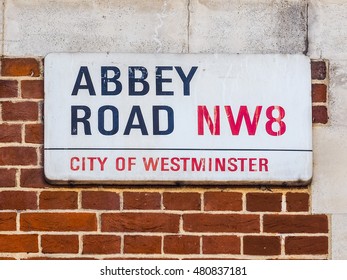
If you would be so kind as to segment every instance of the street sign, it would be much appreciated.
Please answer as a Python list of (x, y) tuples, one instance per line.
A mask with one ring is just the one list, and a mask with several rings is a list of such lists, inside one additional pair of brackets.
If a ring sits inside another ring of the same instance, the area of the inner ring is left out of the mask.
[(238, 55), (216, 54), (106, 54), (84, 53), (53, 53), (45, 57), (45, 110), (44, 117), (45, 133), (44, 150), (45, 156), (44, 167), (47, 180), (54, 183), (153, 184), (170, 184), (174, 185), (189, 184), (307, 184), (312, 178), (312, 131), (310, 59), (302, 55)]

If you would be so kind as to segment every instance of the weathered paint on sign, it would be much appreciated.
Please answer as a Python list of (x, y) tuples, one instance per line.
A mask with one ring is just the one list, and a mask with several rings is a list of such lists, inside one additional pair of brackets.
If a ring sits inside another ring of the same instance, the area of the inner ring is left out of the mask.
[(196, 54), (79, 54), (60, 53), (48, 55), (45, 60), (45, 177), (53, 183), (69, 182), (76, 183), (132, 183), (203, 184), (207, 183), (248, 184), (256, 183), (277, 184), (305, 184), (312, 178), (312, 144), (310, 74), (310, 60), (302, 55), (218, 55)]

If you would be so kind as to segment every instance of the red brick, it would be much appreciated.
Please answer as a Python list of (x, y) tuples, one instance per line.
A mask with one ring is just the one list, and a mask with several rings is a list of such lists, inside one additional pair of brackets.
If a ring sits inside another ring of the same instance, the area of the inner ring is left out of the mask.
[(24, 98), (31, 99), (29, 98), (38, 99), (43, 99), (44, 97), (44, 84), (43, 80), (25, 80), (21, 82), (21, 94), (22, 98)]
[(37, 60), (33, 58), (4, 58), (0, 61), (2, 61), (1, 74), (3, 76), (27, 76), (36, 77), (40, 76), (40, 62)]
[(326, 63), (323, 61), (311, 61), (311, 78), (313, 79), (320, 80), (324, 80), (326, 77), (327, 72)]
[(22, 136), (21, 135), (21, 125), (19, 124), (0, 124), (0, 142), (3, 143), (20, 143), (21, 141)]
[(42, 209), (77, 209), (78, 205), (77, 204), (78, 194), (77, 192), (69, 191), (45, 191), (40, 194), (39, 201), (39, 208)]
[(206, 192), (204, 195), (204, 210), (207, 211), (241, 211), (243, 202), (242, 201), (242, 193), (232, 192)]
[(18, 82), (14, 80), (0, 80), (0, 98), (8, 98), (17, 97), (18, 95)]
[(74, 257), (66, 258), (65, 256), (63, 257), (34, 257), (24, 258), (20, 258), (20, 260), (65, 260), (63, 261), (72, 260), (98, 260), (97, 258), (85, 257)]
[(21, 187), (30, 188), (42, 188), (51, 187), (51, 185), (46, 182), (44, 178), (44, 175), (43, 168), (34, 168), (32, 169), (22, 169), (21, 172), (20, 183)]
[(282, 194), (280, 193), (248, 193), (246, 196), (246, 207), (247, 211), (258, 212), (256, 211), (265, 212), (281, 212)]
[(97, 224), (96, 215), (93, 213), (22, 213), (20, 219), (21, 230), (24, 231), (82, 231), (95, 231), (97, 228)]
[(290, 237), (286, 237), (285, 242), (285, 254), (288, 255), (309, 255), (324, 254), (328, 254), (328, 246), (329, 248), (328, 241), (328, 237), (322, 236), (292, 236)]
[(290, 192), (286, 194), (286, 199), (287, 211), (290, 212), (305, 212), (309, 211), (309, 194), (307, 193), (292, 193)]
[(161, 208), (161, 195), (160, 193), (148, 192), (124, 192), (123, 195), (123, 208), (126, 209), (131, 209), (150, 210), (160, 210)]
[(164, 193), (163, 194), (163, 204), (165, 209), (168, 210), (201, 210), (201, 197), (200, 193), (190, 193), (192, 192), (186, 193), (166, 192)]
[(264, 232), (279, 233), (328, 233), (328, 219), (326, 215), (272, 215), (264, 215), (263, 222)]
[(86, 209), (107, 210), (119, 210), (120, 208), (120, 203), (119, 194), (114, 192), (102, 191), (85, 191), (83, 192), (82, 193), (82, 208)]
[(162, 237), (158, 236), (125, 236), (124, 239), (124, 253), (129, 254), (160, 254), (161, 252), (161, 241)]
[(243, 240), (244, 254), (247, 255), (261, 255), (265, 256), (274, 255), (280, 255), (281, 251), (281, 244), (280, 237), (276, 236), (244, 236)]
[(3, 210), (11, 209), (12, 210), (20, 210), (33, 209), (37, 209), (37, 196), (36, 192), (18, 191), (4, 191), (0, 192), (0, 209)]
[(12, 231), (16, 230), (16, 218), (17, 214), (13, 212), (0, 212), (0, 231)]
[(79, 249), (79, 240), (77, 235), (42, 235), (41, 240), (42, 252), (47, 254), (54, 253), (78, 253)]
[(2, 117), (4, 121), (37, 121), (38, 117), (39, 107), (37, 102), (27, 101), (23, 101), (19, 102), (3, 102), (2, 107)]
[(86, 235), (84, 236), (83, 237), (83, 254), (113, 254), (120, 253), (120, 247), (121, 239), (119, 236), (107, 235)]
[(203, 254), (240, 254), (240, 238), (236, 236), (203, 236), (202, 242), (203, 250)]
[(29, 124), (25, 125), (25, 141), (26, 143), (43, 144), (44, 138), (44, 134), (43, 124)]
[[(41, 146), (40, 146), (36, 149), (38, 149), (38, 154), (40, 155), (38, 159), (38, 166), (43, 166), (44, 164), (44, 148), (42, 144)], [(71, 185), (68, 186), (71, 187)], [(45, 180), (45, 177), (44, 178)]]
[(324, 84), (312, 84), (312, 102), (326, 102), (327, 100), (327, 86)]
[(16, 183), (16, 170), (14, 169), (0, 169), (0, 188), (3, 187), (15, 187)]
[(258, 215), (249, 214), (187, 214), (183, 216), (183, 226), (185, 231), (192, 232), (239, 232), (244, 233), (259, 232), (260, 228), (260, 219)]
[(317, 123), (326, 124), (328, 121), (328, 115), (327, 108), (324, 106), (313, 106), (312, 109), (312, 121), (313, 123)]
[(200, 237), (196, 236), (187, 236), (177, 235), (173, 235), (171, 236), (165, 236), (164, 239), (164, 253), (167, 254), (199, 254), (200, 252)]
[(106, 213), (101, 215), (102, 223), (102, 231), (107, 232), (170, 232), (174, 233), (178, 232), (179, 228), (179, 220), (180, 216), (173, 214), (151, 213)]
[(0, 148), (0, 165), (36, 165), (37, 163), (37, 153), (35, 148), (29, 147), (4, 147)]
[(24, 234), (16, 235), (13, 234), (9, 235), (0, 235), (0, 252), (13, 253), (21, 252), (26, 253), (34, 253), (38, 252), (38, 235), (34, 234)]

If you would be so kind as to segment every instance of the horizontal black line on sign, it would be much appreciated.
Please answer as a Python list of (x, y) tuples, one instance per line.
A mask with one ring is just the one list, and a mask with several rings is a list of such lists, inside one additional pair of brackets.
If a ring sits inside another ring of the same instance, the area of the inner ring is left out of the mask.
[(257, 151), (262, 152), (312, 152), (312, 150), (298, 149), (216, 149), (196, 148), (44, 148), (44, 150), (51, 151), (60, 151), (65, 150), (70, 151), (242, 151), (246, 152), (248, 151), (252, 152)]

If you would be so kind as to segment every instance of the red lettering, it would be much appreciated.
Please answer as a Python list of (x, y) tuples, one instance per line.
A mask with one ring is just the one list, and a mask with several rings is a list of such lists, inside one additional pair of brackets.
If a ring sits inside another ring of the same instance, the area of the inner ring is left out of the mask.
[(215, 171), (225, 171), (225, 158), (216, 158), (215, 161)]
[(245, 160), (246, 162), (247, 158), (238, 158), (237, 160), (241, 161), (240, 162), (240, 171), (245, 171), (245, 167), (244, 169), (245, 165)]
[(235, 121), (231, 107), (232, 106), (224, 106), (227, 117), (232, 135), (239, 135), (240, 130), (242, 123), (243, 119), (244, 120), (249, 135), (255, 135), (260, 116), (262, 108), (262, 106), (257, 106), (254, 113), (252, 121), (251, 122), (247, 106), (240, 106), (236, 122)]
[(82, 160), (82, 170), (85, 171), (86, 169), (85, 161), (85, 157), (83, 157)]
[[(270, 106), (266, 111), (266, 115), (269, 120), (266, 124), (266, 130), (269, 135), (274, 136), (279, 136), (284, 134), (286, 130), (286, 125), (282, 120), (285, 116), (285, 110), (280, 106)], [(276, 123), (277, 123), (279, 127), (278, 131), (274, 131), (273, 128), (273, 124)], [(277, 117), (273, 117), (273, 111), (276, 110), (277, 110), (279, 114), (279, 116)]]
[(237, 159), (235, 158), (229, 158), (228, 161), (229, 166), (228, 169), (229, 171), (233, 172), (237, 170), (237, 163), (236, 165)]
[(128, 171), (131, 171), (132, 170), (132, 166), (135, 166), (136, 164), (136, 158), (134, 157), (129, 157), (128, 160)]
[(205, 171), (205, 159), (199, 159), (199, 160), (198, 162), (197, 158), (192, 158), (192, 171)]
[(148, 158), (148, 160), (147, 162), (147, 158), (144, 157), (143, 160), (144, 166), (146, 171), (149, 171), (150, 169), (154, 171), (156, 171), (158, 166), (159, 160), (159, 158), (156, 158), (155, 161), (152, 157)]
[(103, 158), (97, 157), (80, 157), (82, 158), (76, 157), (72, 157), (70, 160), (70, 169), (73, 171), (92, 171), (97, 170), (104, 171), (106, 162), (108, 158), (107, 157)]
[(257, 164), (257, 163), (254, 162), (258, 159), (256, 158), (249, 158), (249, 171), (252, 172), (254, 172), (258, 170), (255, 168)]
[(115, 165), (117, 171), (124, 171), (125, 169), (125, 158), (121, 157), (117, 157), (119, 158), (116, 158)]
[(93, 171), (94, 169), (94, 160), (98, 158), (94, 157), (87, 157), (88, 161), (89, 159), (90, 165), (90, 170)]
[(74, 171), (78, 171), (79, 169), (79, 164), (78, 166), (79, 158), (77, 157), (72, 157), (70, 161), (70, 169)]
[(191, 159), (189, 158), (181, 158), (179, 159), (183, 161), (183, 171), (187, 171), (187, 162)]
[(211, 135), (220, 135), (220, 107), (218, 106), (214, 106), (214, 122), (212, 119), (206, 107), (207, 106), (198, 106), (198, 135), (204, 135), (204, 120), (205, 120), (210, 131)]
[(266, 158), (260, 158), (259, 161), (259, 171), (264, 171), (268, 172), (268, 159)]
[(179, 164), (180, 158), (176, 157), (175, 157), (171, 159), (171, 163), (172, 165), (170, 169), (172, 170), (170, 171), (178, 171), (180, 170), (180, 166)]
[(168, 171), (170, 170), (168, 166), (168, 162), (169, 158), (161, 158), (161, 171)]

